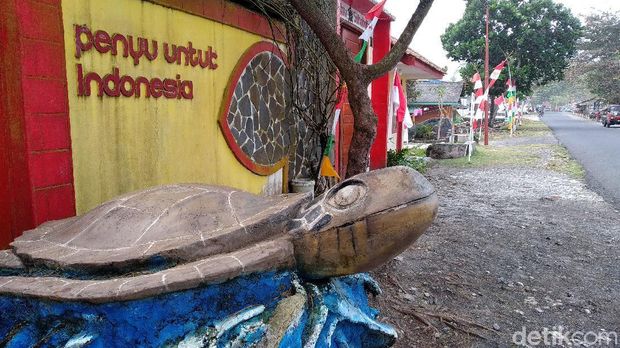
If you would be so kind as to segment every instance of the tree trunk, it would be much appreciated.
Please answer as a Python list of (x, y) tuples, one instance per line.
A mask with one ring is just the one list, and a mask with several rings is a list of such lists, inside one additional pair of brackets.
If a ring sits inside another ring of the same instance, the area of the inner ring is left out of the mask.
[(371, 101), (368, 94), (367, 83), (356, 78), (348, 82), (349, 97), (349, 101), (354, 117), (354, 130), (348, 156), (348, 160), (346, 177), (350, 177), (366, 171), (369, 166), (370, 153), (369, 151), (376, 136), (377, 117), (371, 105)]
[(457, 142), (455, 136), (455, 113), (454, 109), (450, 109), (452, 110), (452, 114), (450, 115), (451, 129), (451, 134), (450, 138), (452, 139), (451, 143), (455, 143)]
[(349, 92), (349, 101), (354, 117), (354, 130), (349, 153), (346, 177), (350, 177), (366, 171), (369, 163), (370, 149), (376, 135), (377, 116), (372, 107), (367, 87), (374, 80), (385, 74), (395, 66), (403, 56), (422, 22), (435, 0), (421, 0), (403, 32), (386, 57), (372, 65), (363, 65), (355, 62), (353, 58), (357, 52), (349, 52), (345, 46), (339, 34), (326, 24), (326, 19), (316, 2), (311, 0), (288, 0), (298, 13), (312, 29), (323, 45), (332, 60), (339, 70), (341, 78), (346, 82)]

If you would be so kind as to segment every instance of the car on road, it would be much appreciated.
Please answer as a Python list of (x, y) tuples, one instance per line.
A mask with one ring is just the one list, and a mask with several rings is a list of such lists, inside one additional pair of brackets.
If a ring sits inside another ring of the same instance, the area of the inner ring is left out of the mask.
[(603, 126), (608, 128), (612, 125), (620, 124), (620, 105), (609, 105), (609, 106), (602, 110), (601, 111), (601, 121)]

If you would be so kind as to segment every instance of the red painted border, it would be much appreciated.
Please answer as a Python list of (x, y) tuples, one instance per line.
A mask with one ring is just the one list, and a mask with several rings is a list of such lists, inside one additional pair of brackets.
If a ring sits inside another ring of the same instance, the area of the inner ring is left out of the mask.
[(0, 117), (0, 249), (7, 248), (10, 242), (25, 230), (34, 226), (34, 218), (32, 212), (32, 191), (29, 177), (25, 133), (25, 127), (23, 95), (21, 88), (22, 73), (21, 68), (21, 56), (15, 52), (21, 52), (19, 23), (16, 14), (16, 4), (14, 0), (0, 2), (0, 63)]
[(242, 6), (242, 5), (225, 0), (146, 0), (153, 3), (182, 11), (253, 33), (269, 39), (275, 39), (280, 42), (285, 42), (285, 29), (283, 24), (277, 21), (268, 22), (270, 21), (262, 15)]
[(17, 10), (22, 38), (22, 87), (24, 95), (24, 111), (26, 122), (26, 134), (31, 182), (33, 193), (33, 211), (36, 225), (52, 220), (62, 219), (75, 215), (75, 200), (68, 97), (66, 74), (64, 31), (62, 17), (61, 0), (18, 0)]
[[(18, 237), (24, 231), (47, 221), (61, 219), (75, 215), (75, 197), (73, 185), (73, 168), (71, 146), (68, 101), (61, 4), (61, 0), (0, 0), (1, 43), (0, 92), (2, 96), (0, 122), (0, 133), (10, 136), (1, 142), (2, 150), (9, 152), (0, 161), (0, 176), (4, 182), (4, 190), (0, 189), (0, 209), (11, 212), (0, 217), (0, 248), (7, 247), (6, 242)], [(5, 196), (6, 187), (7, 177), (9, 186)]]
[(263, 52), (270, 52), (281, 58), (286, 65), (289, 65), (283, 53), (277, 46), (270, 42), (261, 41), (253, 45), (245, 51), (234, 69), (224, 94), (220, 116), (218, 121), (223, 134), (226, 141), (235, 156), (242, 165), (254, 173), (265, 176), (270, 175), (276, 172), (284, 166), (288, 160), (288, 156), (284, 156), (281, 160), (272, 166), (264, 166), (256, 163), (249, 158), (237, 143), (228, 125), (227, 118), (236, 86), (242, 74), (247, 66), (254, 57)]
[[(423, 113), (424, 114), (415, 118), (415, 123), (418, 124), (434, 119), (439, 119), (440, 117), (440, 113), (436, 106), (429, 106), (434, 110), (430, 110)], [(454, 109), (450, 106), (446, 106), (445, 109), (447, 110), (447, 114), (452, 114), (453, 110)]]

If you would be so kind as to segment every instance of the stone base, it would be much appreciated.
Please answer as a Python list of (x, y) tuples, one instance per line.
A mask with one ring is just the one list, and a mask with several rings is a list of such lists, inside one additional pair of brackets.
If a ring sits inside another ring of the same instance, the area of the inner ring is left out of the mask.
[(395, 341), (397, 335), (393, 328), (375, 321), (378, 313), (368, 305), (367, 291), (377, 294), (379, 290), (376, 283), (365, 274), (336, 278), (320, 284), (298, 281), (298, 276), (289, 272), (267, 272), (236, 278), (225, 283), (137, 300), (97, 304), (78, 302), (62, 302), (26, 297), (0, 295), (0, 346), (17, 347), (160, 347), (164, 346), (197, 347), (253, 347), (257, 346), (282, 347), (336, 347), (345, 343), (352, 347), (390, 347)]
[(438, 143), (430, 146), (427, 150), (427, 156), (436, 159), (444, 159), (459, 158), (467, 156), (468, 152), (469, 143), (459, 143), (455, 144), (445, 143)]

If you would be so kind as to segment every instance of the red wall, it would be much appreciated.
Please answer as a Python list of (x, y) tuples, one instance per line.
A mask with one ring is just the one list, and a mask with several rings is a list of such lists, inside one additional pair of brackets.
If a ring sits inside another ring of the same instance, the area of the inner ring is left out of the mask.
[(2, 0), (0, 6), (1, 34), (0, 38), (2, 62), (1, 66), (0, 91), (2, 98), (2, 106), (0, 110), (0, 130), (4, 135), (0, 148), (7, 152), (0, 158), (0, 211), (0, 248), (6, 248), (8, 242), (18, 236), (25, 230), (49, 220), (59, 219), (75, 215), (72, 164), (62, 22), (60, 0)]
[(20, 51), (18, 25), (16, 17), (16, 5), (14, 1), (0, 1), (0, 126), (0, 144), (2, 152), (0, 156), (0, 249), (7, 247), (9, 243), (22, 228), (32, 227), (34, 223), (33, 217), (30, 209), (32, 193), (28, 178), (25, 137), (25, 128), (23, 116), (23, 97), (21, 91), (21, 82)]
[[(0, 248), (7, 245), (12, 237), (11, 226), (11, 214), (9, 200), (10, 191), (9, 190), (10, 185), (9, 180), (9, 151), (0, 151), (0, 232), (0, 239)], [(0, 149), (8, 149), (8, 140), (9, 134), (6, 120), (2, 105), (0, 103)], [(4, 89), (0, 86), (0, 91)]]
[[(341, 177), (346, 177), (347, 165), (348, 165), (349, 151), (354, 131), (354, 116), (347, 98), (343, 106), (338, 127), (338, 134), (335, 145), (336, 153), (336, 158), (335, 165)], [(362, 34), (357, 29), (351, 28), (347, 25), (343, 25), (340, 34), (348, 50), (354, 54), (357, 54), (360, 50), (362, 46), (361, 40), (358, 37)], [(363, 59), (362, 63), (365, 63), (365, 59)]]
[[(371, 148), (370, 155), (370, 170), (383, 168), (387, 166), (388, 114), (389, 92), (389, 76), (387, 73), (376, 80), (372, 82), (372, 94), (371, 98), (373, 108), (378, 118), (376, 138)], [(373, 42), (373, 62), (379, 62), (382, 58), (388, 54), (391, 45), (390, 28), (391, 21), (388, 19), (380, 19), (375, 28)]]

